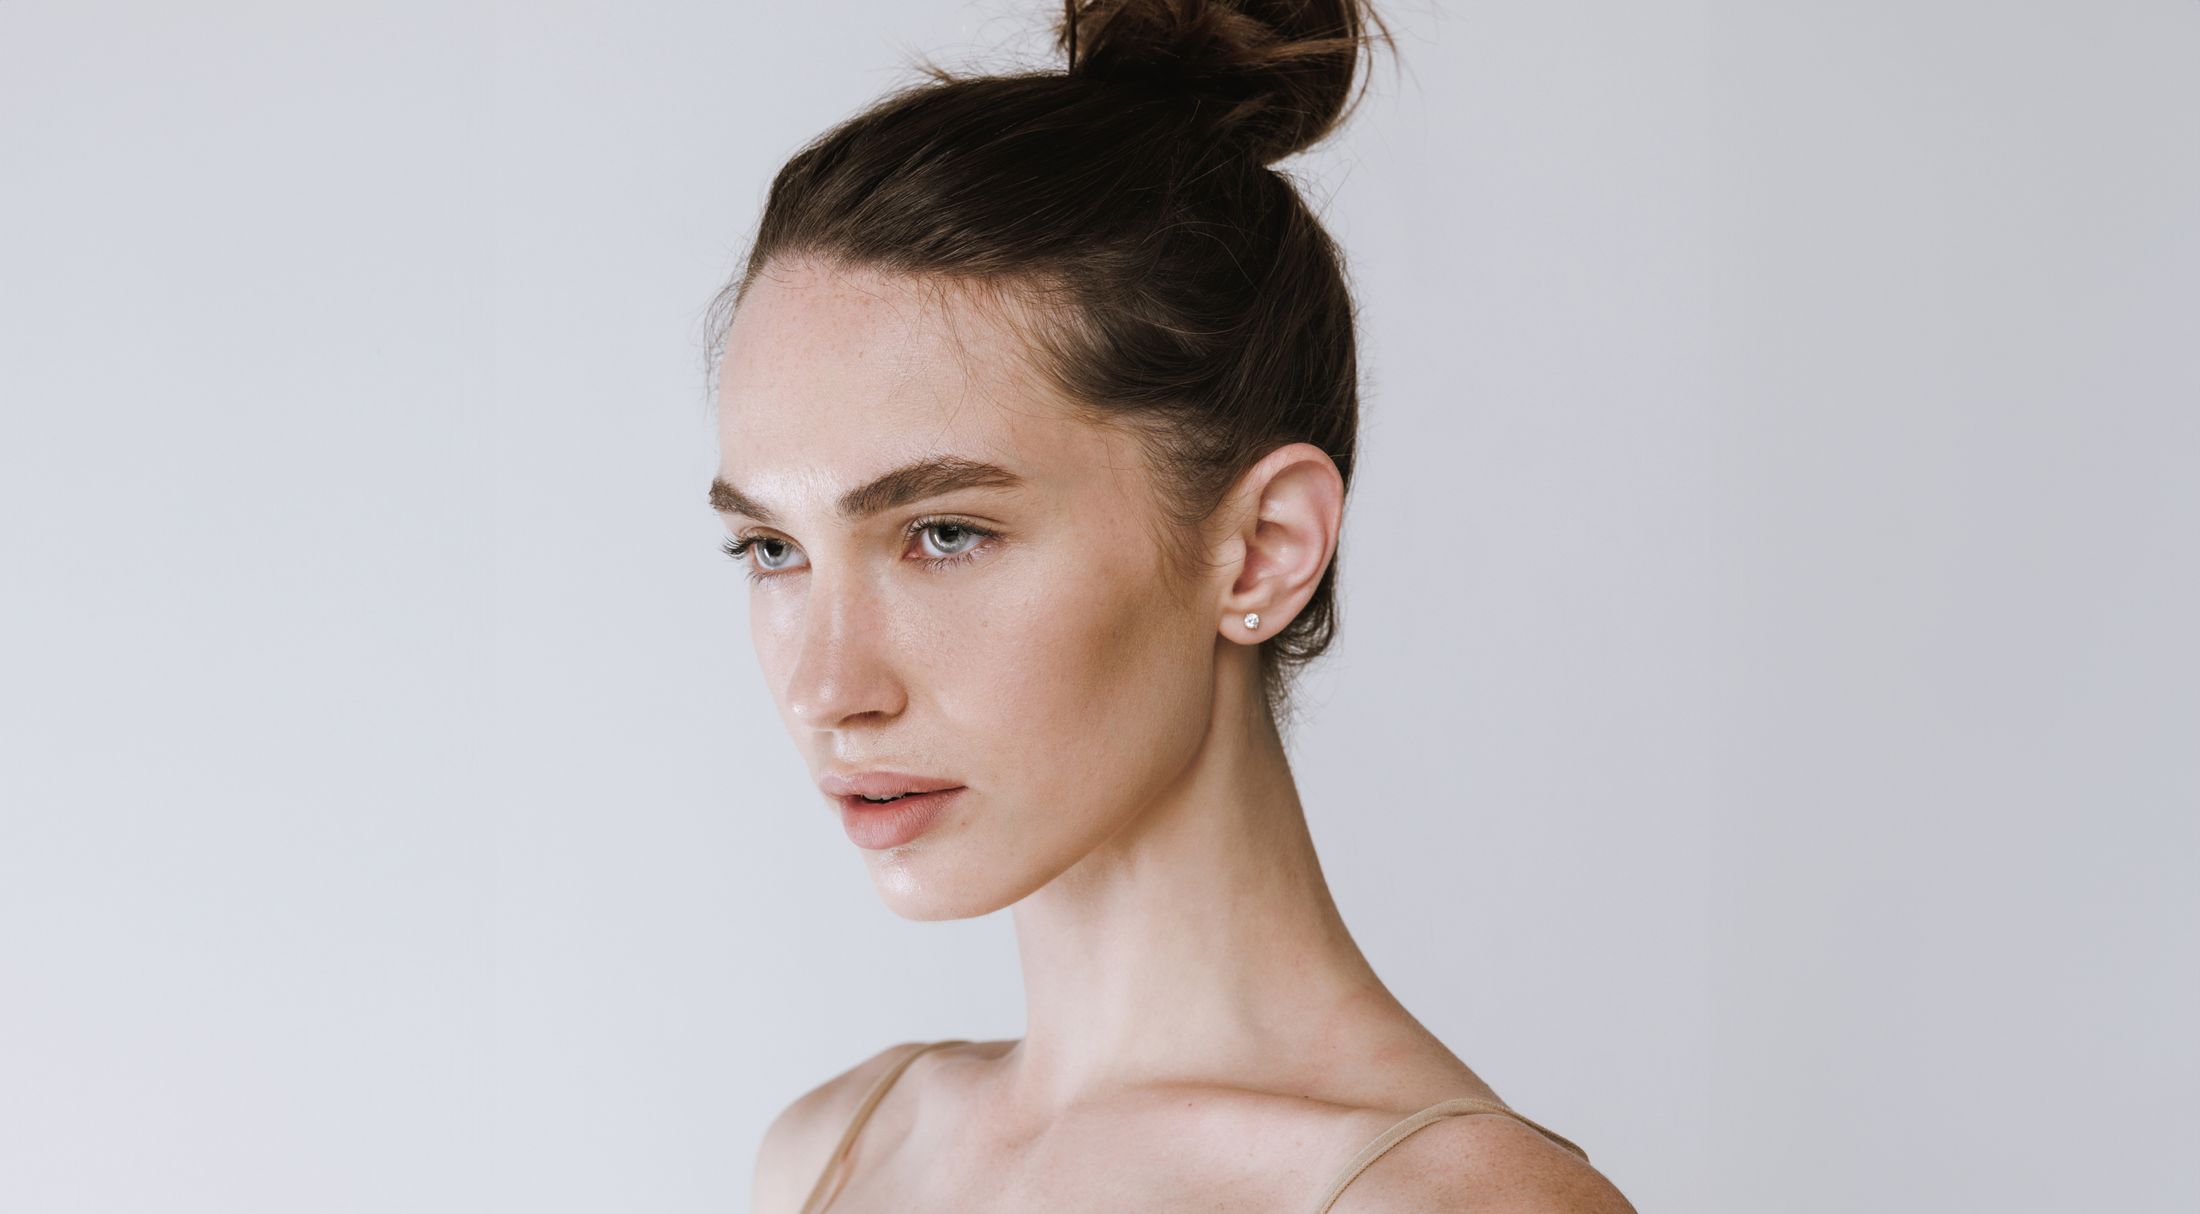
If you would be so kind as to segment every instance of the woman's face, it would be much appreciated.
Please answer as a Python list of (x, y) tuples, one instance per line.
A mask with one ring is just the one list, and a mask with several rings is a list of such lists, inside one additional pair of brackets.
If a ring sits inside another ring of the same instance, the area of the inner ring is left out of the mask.
[[(1075, 418), (1026, 367), (1018, 336), (962, 297), (880, 273), (779, 264), (754, 283), (729, 331), (721, 372), (719, 481), (711, 494), (733, 541), (747, 539), (751, 630), (762, 673), (813, 780), (884, 770), (961, 790), (884, 809), (854, 809), (864, 856), (887, 905), (909, 919), (969, 918), (1011, 904), (1063, 872), (1129, 822), (1186, 770), (1205, 737), (1214, 695), (1220, 588), (1185, 583), (1163, 558), (1147, 462), (1131, 435)], [(809, 807), (824, 829), (842, 830), (843, 802), (822, 789)], [(922, 821), (931, 805), (931, 823), (904, 843), (888, 827)], [(894, 471), (939, 460), (955, 461), (880, 482)]]

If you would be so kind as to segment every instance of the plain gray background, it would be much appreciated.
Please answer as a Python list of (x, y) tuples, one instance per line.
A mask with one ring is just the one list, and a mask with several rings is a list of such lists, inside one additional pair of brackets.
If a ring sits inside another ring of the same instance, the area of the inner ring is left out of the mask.
[[(1365, 319), (1365, 453), (1346, 523), (1341, 644), (1312, 679), (1295, 761), (1332, 886), (1363, 947), (1403, 1000), (1516, 1106), (1573, 1138), (1648, 1211), (2200, 1209), (2200, 900), (2200, 490), (2200, 5), (2186, 0), (1586, 3), (1388, 3), (1404, 56), (1334, 143), (1288, 163), (1346, 249)], [(884, 910), (772, 713), (748, 646), (743, 584), (702, 496), (716, 459), (701, 374), (702, 312), (747, 238), (771, 173), (800, 142), (902, 81), (911, 55), (992, 68), (1040, 62), (1046, 2), (123, 4), (0, 2), (0, 491), (6, 564), (0, 580), (0, 1208), (29, 1212), (741, 1211), (763, 1127), (800, 1092), (893, 1041), (1021, 1033), (1010, 919), (910, 924)]]

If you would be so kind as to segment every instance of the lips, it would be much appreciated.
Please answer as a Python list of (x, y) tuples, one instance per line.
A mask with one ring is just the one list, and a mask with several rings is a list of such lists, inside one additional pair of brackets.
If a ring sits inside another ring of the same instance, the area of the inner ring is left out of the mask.
[(967, 794), (966, 788), (957, 788), (911, 793), (883, 803), (872, 803), (854, 795), (838, 798), (841, 821), (849, 839), (860, 847), (875, 851), (900, 847), (911, 842), (942, 819), (949, 807)]
[(905, 772), (875, 770), (851, 773), (830, 773), (819, 778), (818, 787), (837, 802), (843, 825), (851, 841), (866, 849), (879, 850), (904, 846), (935, 824), (967, 790), (954, 780)]
[(895, 771), (873, 770), (855, 773), (830, 773), (819, 778), (818, 785), (827, 795), (840, 799), (856, 798), (858, 803), (889, 803), (885, 799), (946, 790), (961, 787), (958, 782), (948, 779)]

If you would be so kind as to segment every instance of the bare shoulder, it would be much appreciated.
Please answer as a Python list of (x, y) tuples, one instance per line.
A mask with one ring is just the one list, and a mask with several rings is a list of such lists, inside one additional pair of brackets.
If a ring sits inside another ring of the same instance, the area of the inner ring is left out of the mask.
[(754, 1162), (751, 1208), (755, 1214), (794, 1214), (805, 1200), (865, 1093), (889, 1068), (925, 1043), (906, 1040), (886, 1047), (801, 1094), (777, 1114), (760, 1141)]
[(1633, 1206), (1602, 1172), (1524, 1123), (1499, 1113), (1448, 1117), (1426, 1125), (1392, 1147), (1348, 1186), (1333, 1208), (1333, 1214), (1637, 1214)]

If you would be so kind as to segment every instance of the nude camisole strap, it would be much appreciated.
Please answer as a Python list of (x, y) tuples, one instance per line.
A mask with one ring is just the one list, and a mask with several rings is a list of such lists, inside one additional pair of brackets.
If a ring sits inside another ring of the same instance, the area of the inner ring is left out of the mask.
[[(1439, 1102), (1409, 1115), (1371, 1142), (1337, 1174), (1324, 1193), (1313, 1214), (1328, 1214), (1344, 1189), (1381, 1156), (1412, 1133), (1441, 1118), (1456, 1115), (1494, 1113), (1513, 1117), (1535, 1129), (1587, 1163), (1588, 1157), (1584, 1149), (1541, 1124), (1501, 1104), (1472, 1097), (1458, 1097)], [(949, 1039), (927, 1043), (908, 1051), (875, 1080), (859, 1104), (798, 1213), (818, 1214), (830, 1200), (828, 1189), (865, 1123), (891, 1086), (918, 1056), (942, 1047), (971, 1043), (964, 1039)]]
[(1566, 1150), (1587, 1162), (1587, 1153), (1573, 1142), (1504, 1105), (1474, 1097), (1458, 1097), (1439, 1102), (1414, 1113), (1395, 1124), (1371, 1142), (1336, 1175), (1315, 1207), (1314, 1214), (1328, 1214), (1339, 1196), (1349, 1183), (1399, 1142), (1423, 1127), (1447, 1116), (1471, 1114), (1496, 1113), (1512, 1117), (1537, 1130)]
[(855, 1112), (821, 1171), (810, 1193), (800, 1208), (799, 1214), (817, 1214), (829, 1200), (828, 1187), (863, 1126), (888, 1090), (915, 1058), (929, 1051), (952, 1045), (969, 1044), (964, 1039), (950, 1039), (927, 1043), (907, 1052), (874, 1081)]

